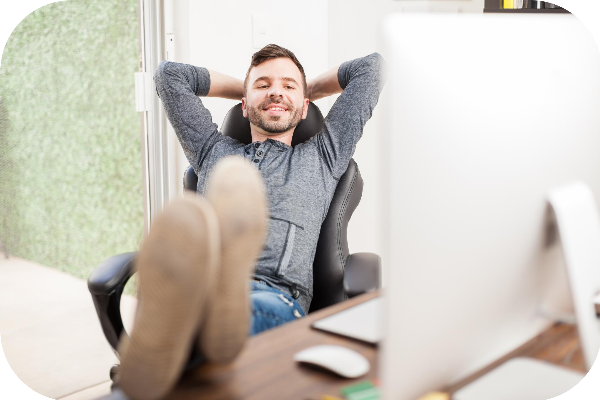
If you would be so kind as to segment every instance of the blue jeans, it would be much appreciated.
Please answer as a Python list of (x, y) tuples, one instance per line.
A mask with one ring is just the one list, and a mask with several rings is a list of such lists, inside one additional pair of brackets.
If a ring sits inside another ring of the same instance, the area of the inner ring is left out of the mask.
[[(262, 282), (250, 281), (251, 287), (250, 298), (252, 306), (252, 313), (249, 324), (248, 336), (253, 336), (257, 334), (305, 316), (305, 314), (297, 301), (291, 296), (276, 289), (269, 287), (266, 283)], [(194, 346), (185, 370), (190, 370), (204, 363), (205, 359), (198, 349)]]
[(252, 312), (249, 329), (249, 337), (259, 333), (302, 317), (305, 315), (298, 302), (291, 296), (276, 289), (269, 287), (266, 283), (262, 282), (251, 281), (252, 286), (250, 296), (252, 307)]

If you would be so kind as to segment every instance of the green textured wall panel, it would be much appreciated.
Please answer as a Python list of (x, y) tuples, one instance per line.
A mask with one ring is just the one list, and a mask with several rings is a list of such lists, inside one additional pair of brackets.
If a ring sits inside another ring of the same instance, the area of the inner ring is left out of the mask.
[(140, 120), (134, 106), (133, 74), (138, 68), (138, 37), (137, 0), (69, 0), (44, 6), (26, 17), (12, 33), (3, 52), (0, 75), (0, 239), (11, 254), (68, 272), (78, 277), (87, 278), (94, 266), (113, 254), (138, 249), (143, 233), (143, 197), (140, 146)]

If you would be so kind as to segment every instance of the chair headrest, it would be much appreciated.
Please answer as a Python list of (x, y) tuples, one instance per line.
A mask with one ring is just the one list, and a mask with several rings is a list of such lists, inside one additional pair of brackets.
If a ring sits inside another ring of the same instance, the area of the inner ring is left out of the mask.
[[(223, 135), (231, 137), (245, 144), (250, 144), (252, 140), (249, 120), (243, 116), (241, 102), (235, 106), (231, 108), (225, 117), (220, 131)], [(307, 118), (300, 121), (295, 130), (292, 140), (292, 146), (305, 142), (316, 134), (322, 129), (324, 118), (318, 107), (311, 102), (308, 109)]]

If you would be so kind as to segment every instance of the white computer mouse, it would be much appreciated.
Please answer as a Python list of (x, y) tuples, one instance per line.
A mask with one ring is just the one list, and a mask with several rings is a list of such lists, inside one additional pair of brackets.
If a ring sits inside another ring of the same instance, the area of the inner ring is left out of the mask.
[(294, 355), (294, 360), (298, 362), (303, 362), (319, 366), (331, 371), (343, 377), (350, 378), (357, 378), (367, 373), (370, 368), (370, 363), (364, 356), (357, 352), (346, 347), (335, 345), (318, 345), (302, 350)]

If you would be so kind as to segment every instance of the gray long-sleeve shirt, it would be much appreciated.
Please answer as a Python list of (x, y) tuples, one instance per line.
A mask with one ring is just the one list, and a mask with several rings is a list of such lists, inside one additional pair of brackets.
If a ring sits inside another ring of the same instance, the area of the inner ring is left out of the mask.
[(381, 71), (383, 60), (378, 53), (343, 63), (338, 70), (338, 81), (343, 90), (325, 119), (322, 131), (306, 142), (293, 147), (272, 139), (247, 145), (220, 134), (210, 115), (198, 96), (206, 96), (210, 88), (210, 76), (207, 69), (179, 63), (162, 61), (154, 76), (158, 94), (162, 101), (167, 115), (178, 137), (187, 158), (198, 176), (197, 193), (203, 194), (211, 170), (220, 159), (229, 155), (239, 155), (251, 160), (261, 173), (267, 188), (270, 220), (267, 239), (255, 270), (254, 277), (297, 298), (304, 311), (308, 311), (313, 294), (312, 267), (321, 225), (325, 218), (339, 179), (346, 170), (365, 125), (377, 103), (384, 81)]

